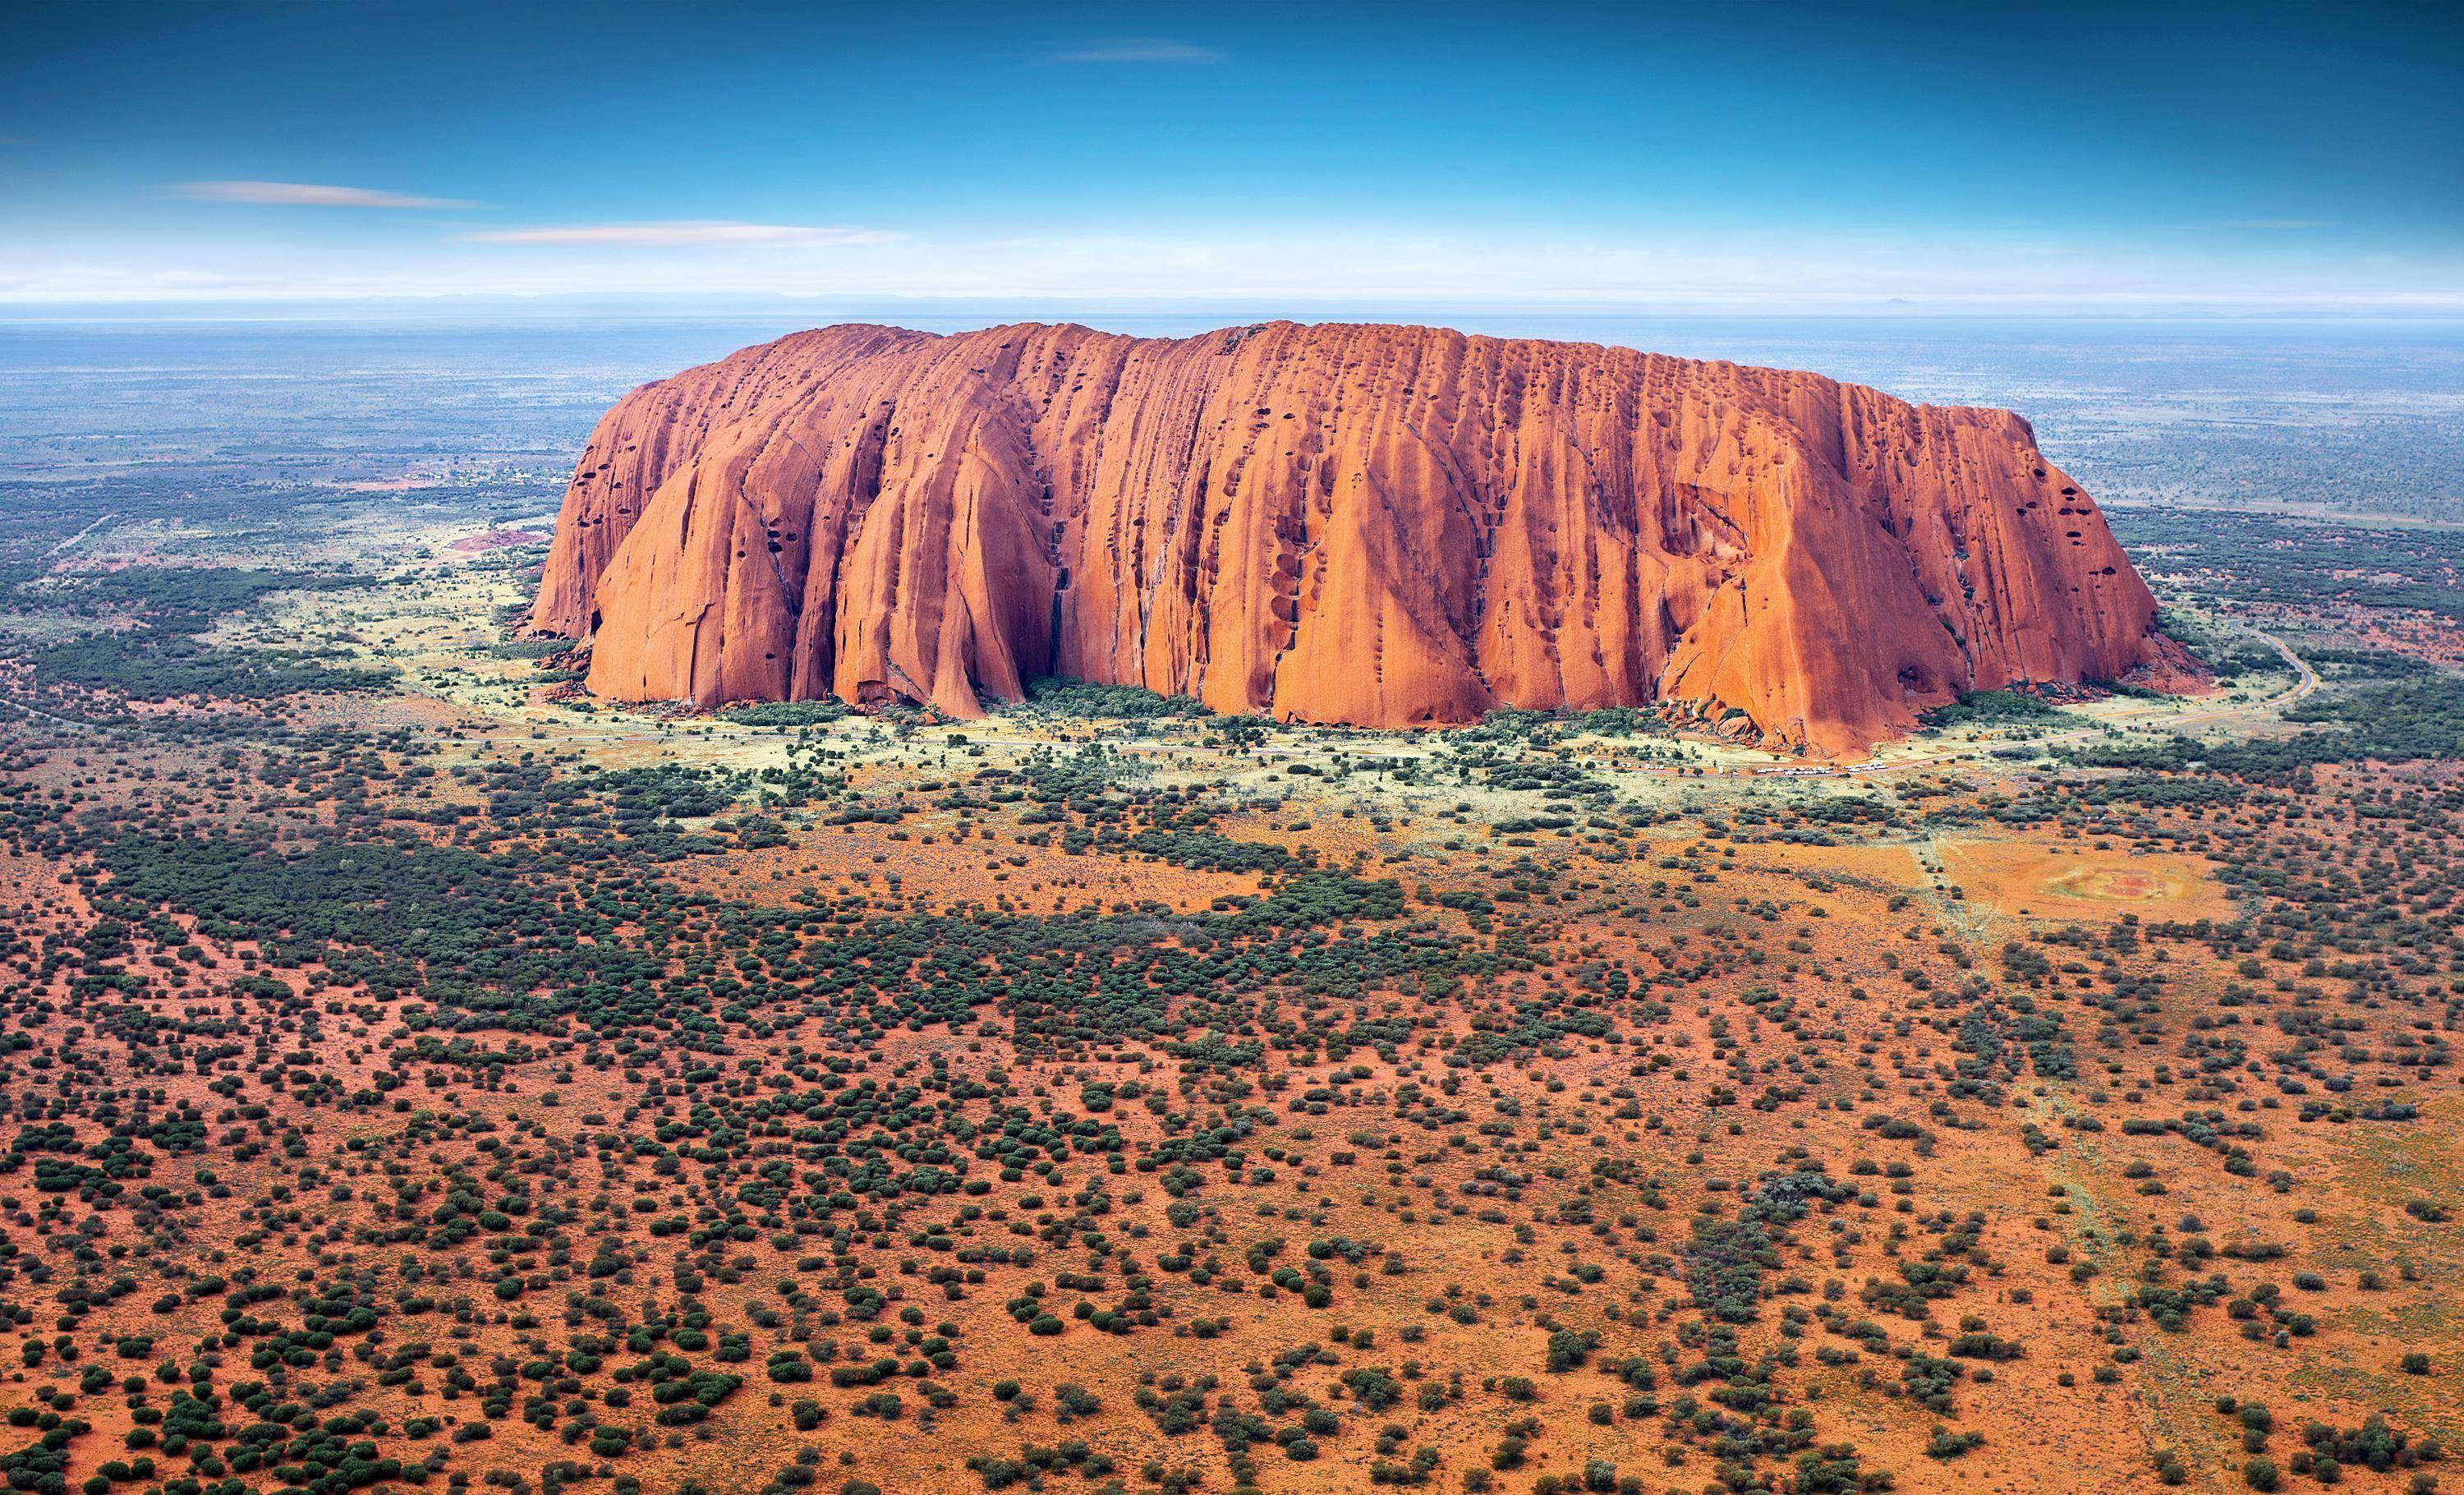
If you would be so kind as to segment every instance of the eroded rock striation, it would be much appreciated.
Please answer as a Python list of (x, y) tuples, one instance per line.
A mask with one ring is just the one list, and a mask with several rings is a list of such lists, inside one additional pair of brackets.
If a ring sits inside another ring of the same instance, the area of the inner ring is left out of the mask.
[(572, 478), (532, 619), (537, 629), (590, 642), (589, 690), (626, 700), (911, 699), (965, 717), (1046, 672), (1193, 695), (1219, 712), (1390, 726), (1470, 721), (1492, 710), (1686, 701), (1725, 730), (1827, 753), (1849, 752), (1910, 727), (1923, 707), (2012, 683), (2185, 676), (2149, 595), (2091, 499), (2039, 453), (2027, 422), (2000, 409), (1921, 407), (1816, 376), (1582, 344), (1491, 339), (1423, 327), (1269, 323), (1177, 340), (1133, 339), (1071, 325), (1021, 325), (951, 336), (854, 324), (798, 334), (632, 391), (601, 421)]

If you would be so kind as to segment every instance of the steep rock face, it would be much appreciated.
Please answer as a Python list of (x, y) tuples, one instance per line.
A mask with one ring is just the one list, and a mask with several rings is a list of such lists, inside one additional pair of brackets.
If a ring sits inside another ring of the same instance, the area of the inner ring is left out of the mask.
[(1463, 722), (1496, 707), (1579, 708), (1674, 699), (1767, 741), (1844, 753), (1911, 726), (1917, 711), (1972, 688), (2177, 673), (2151, 598), (2089, 498), (2038, 453), (2026, 422), (2003, 410), (1921, 407), (1812, 375), (1424, 328), (1274, 323), (1163, 341), (1035, 324), (944, 337), (868, 325), (799, 334), (632, 391), (600, 422), (570, 485), (532, 621), (538, 629), (592, 642), (591, 691), (627, 700), (909, 699), (964, 716), (1045, 672), (1192, 694), (1218, 711), (1379, 725)]

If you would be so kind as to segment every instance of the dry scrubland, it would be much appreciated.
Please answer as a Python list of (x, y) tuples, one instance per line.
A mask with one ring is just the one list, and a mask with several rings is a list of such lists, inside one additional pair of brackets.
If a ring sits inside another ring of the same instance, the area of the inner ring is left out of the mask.
[(673, 718), (575, 700), (572, 666), (513, 631), (539, 547), (391, 524), (366, 508), (357, 553), (420, 557), (344, 580), (306, 549), (137, 532), (18, 545), (0, 728), (0, 1405), (9, 1482), (26, 1490), (1045, 1491), (1658, 1490), (2432, 1488), (2464, 1427), (2459, 1324), (2457, 812), (2450, 687), (2416, 661), (2454, 657), (2453, 613), (2276, 596), (2211, 552), (2168, 580), (2238, 710), (2285, 687), (2249, 627), (2291, 632), (2330, 678), (2300, 737), (2261, 711), (2209, 717), (2209, 747), (2134, 732), (2037, 754), (2026, 739), (2175, 707), (1985, 700), (1948, 731), (2002, 757), (1851, 780), (1727, 775), (1765, 760), (1622, 712), (1420, 736), (1299, 731), (1081, 687), (968, 724), (804, 708)]

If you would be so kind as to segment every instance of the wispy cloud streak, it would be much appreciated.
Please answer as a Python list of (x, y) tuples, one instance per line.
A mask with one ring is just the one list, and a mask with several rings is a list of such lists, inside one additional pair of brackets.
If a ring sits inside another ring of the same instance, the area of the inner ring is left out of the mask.
[(194, 181), (175, 185), (172, 194), (191, 201), (267, 206), (298, 206), (357, 209), (463, 209), (477, 206), (465, 200), (423, 196), (355, 187), (262, 181)]
[(1107, 65), (1205, 64), (1222, 61), (1226, 55), (1220, 50), (1172, 38), (1153, 37), (1115, 37), (1097, 40), (1076, 48), (1053, 54), (1046, 59), (1052, 63)]
[(464, 237), (475, 242), (549, 245), (645, 245), (649, 246), (719, 245), (799, 246), (876, 243), (891, 237), (883, 231), (845, 227), (779, 225), (718, 220), (678, 220), (650, 222), (555, 226), (472, 232)]

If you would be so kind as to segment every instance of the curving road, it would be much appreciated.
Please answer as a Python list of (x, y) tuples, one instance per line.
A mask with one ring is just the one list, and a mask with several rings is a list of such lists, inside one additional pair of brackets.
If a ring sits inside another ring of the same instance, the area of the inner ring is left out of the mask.
[(93, 732), (102, 730), (94, 724), (62, 716), (11, 698), (0, 696), (0, 706), (19, 712), (30, 717), (79, 732)]
[[(1862, 763), (1755, 769), (1754, 774), (1798, 777), (1866, 776), (1990, 759), (1998, 748), (2018, 745), (2039, 747), (2103, 737), (2111, 726), (2100, 725), (2028, 739), (2023, 743), (2005, 743), (1895, 760), (1870, 759)], [(2145, 728), (2167, 728), (2242, 717), (2274, 711), (2314, 693), (2321, 684), (2314, 670), (2274, 633), (2261, 632), (2258, 636), (2273, 648), (2296, 672), (2294, 685), (2264, 699), (2197, 710), (2145, 724)]]
[[(2150, 730), (2164, 730), (2264, 715), (2314, 693), (2321, 684), (2317, 672), (2276, 634), (2263, 632), (2257, 635), (2275, 649), (2295, 672), (2295, 682), (2283, 691), (2260, 699), (2202, 708), (2146, 722), (2101, 724), (2017, 741), (2002, 741), (1967, 746), (1907, 758), (1873, 759), (1849, 764), (1777, 764), (1749, 768), (1716, 769), (1704, 765), (1625, 765), (1614, 771), (1621, 774), (1682, 778), (1729, 778), (1780, 777), (1803, 779), (1858, 778), (1991, 760), (1995, 751), (2013, 746), (2041, 747), (2101, 737), (2122, 724)], [(1211, 751), (1221, 756), (1242, 756), (1251, 749), (1202, 749), (1187, 744), (1133, 744), (1122, 747), (1124, 752), (1171, 756)], [(1327, 759), (1343, 750), (1289, 744), (1272, 750), (1283, 760)]]

